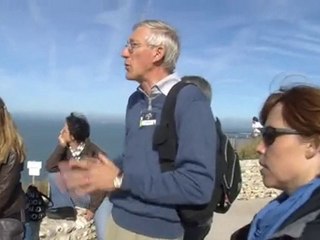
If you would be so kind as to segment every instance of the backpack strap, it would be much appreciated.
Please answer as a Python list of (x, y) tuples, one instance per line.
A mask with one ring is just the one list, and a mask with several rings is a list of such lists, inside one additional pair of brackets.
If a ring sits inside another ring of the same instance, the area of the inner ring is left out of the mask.
[(222, 128), (220, 120), (217, 116), (215, 119), (215, 123), (217, 132), (219, 135), (222, 134)]
[(161, 113), (161, 117), (160, 124), (156, 128), (153, 137), (153, 149), (159, 153), (160, 168), (162, 172), (169, 171), (174, 169), (174, 161), (176, 156), (178, 145), (175, 118), (175, 110), (177, 98), (178, 94), (182, 88), (186, 86), (192, 84), (180, 81), (173, 86), (166, 97)]
[(51, 198), (43, 193), (39, 191), (40, 196), (42, 197), (46, 205), (46, 208), (49, 208), (53, 206), (54, 205)]

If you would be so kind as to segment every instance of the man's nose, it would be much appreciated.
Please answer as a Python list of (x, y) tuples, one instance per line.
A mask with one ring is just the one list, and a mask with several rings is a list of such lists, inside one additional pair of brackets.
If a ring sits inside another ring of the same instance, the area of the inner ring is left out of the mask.
[(123, 46), (125, 47), (122, 49), (121, 55), (123, 58), (127, 58), (129, 55), (130, 54), (127, 46)]

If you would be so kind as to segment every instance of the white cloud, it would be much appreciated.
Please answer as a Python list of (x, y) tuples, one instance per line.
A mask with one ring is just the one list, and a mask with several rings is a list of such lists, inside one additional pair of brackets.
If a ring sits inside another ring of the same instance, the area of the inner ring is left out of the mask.
[(152, 4), (152, 0), (146, 0), (146, 2), (144, 8), (143, 7), (142, 12), (140, 16), (140, 20), (144, 20), (148, 14), (148, 13), (151, 8)]
[(306, 55), (311, 55), (315, 57), (317, 57), (316, 55), (320, 53), (320, 44), (314, 43), (315, 42), (306, 41), (301, 39), (286, 37), (286, 38), (274, 36), (264, 36), (266, 37), (261, 38), (269, 44), (272, 44), (278, 48), (285, 50), (289, 52), (298, 53)]
[(96, 23), (105, 25), (118, 31), (122, 31), (123, 23), (130, 19), (130, 15), (132, 14), (133, 6), (133, 1), (119, 0), (118, 8), (114, 9), (110, 9), (103, 12), (95, 16), (94, 21)]
[[(246, 103), (251, 106), (259, 102), (263, 94), (267, 92), (271, 80), (278, 72), (300, 71), (305, 74), (320, 79), (318, 71), (315, 67), (320, 55), (320, 29), (317, 15), (320, 8), (316, 5), (294, 0), (250, 0), (238, 1), (226, 0), (217, 8), (217, 1), (199, 1), (198, 6), (190, 5), (192, 0), (187, 1), (179, 6), (166, 1), (162, 2), (149, 0), (137, 1), (124, 0), (98, 1), (100, 5), (88, 8), (89, 4), (82, 1), (71, 1), (67, 3), (70, 8), (77, 4), (78, 9), (69, 14), (62, 0), (51, 3), (50, 13), (41, 0), (28, 0), (21, 16), (3, 17), (8, 15), (0, 14), (0, 36), (2, 45), (9, 60), (0, 72), (0, 92), (5, 91), (6, 96), (16, 102), (16, 108), (32, 108), (53, 110), (75, 108), (80, 105), (85, 110), (100, 111), (105, 112), (105, 105), (116, 97), (124, 106), (127, 97), (135, 87), (135, 83), (129, 86), (124, 80), (124, 73), (120, 53), (134, 23), (146, 17), (156, 17), (173, 23), (181, 34), (183, 46), (182, 53), (178, 66), (179, 74), (197, 74), (208, 78), (218, 91), (225, 90), (226, 94), (220, 96), (221, 113), (227, 112), (228, 107), (239, 108)], [(25, 20), (23, 26), (19, 25), (16, 20), (18, 17)], [(259, 89), (256, 94), (245, 94), (253, 89)], [(112, 104), (109, 108), (118, 111), (119, 107)], [(237, 98), (232, 103), (228, 100), (233, 96)], [(170, 5), (168, 11), (162, 10)], [(9, 10), (0, 9), (0, 13)], [(90, 96), (83, 101), (83, 96)]]
[[(115, 60), (120, 58), (120, 50), (123, 45), (124, 47), (126, 37), (125, 34), (128, 30), (128, 26), (132, 26), (133, 22), (134, 8), (134, 1), (119, 0), (118, 8), (113, 10), (105, 11), (95, 16), (94, 22), (100, 24), (105, 25), (112, 28), (108, 32), (108, 39), (106, 39), (107, 50), (105, 54), (105, 57), (100, 66), (98, 66), (98, 71), (104, 75), (107, 73), (112, 73), (113, 67)], [(104, 81), (109, 78), (105, 78), (101, 81)]]
[(28, 7), (32, 18), (36, 24), (40, 26), (44, 26), (46, 24), (46, 20), (44, 16), (41, 11), (41, 9), (38, 3), (38, 0), (28, 0)]

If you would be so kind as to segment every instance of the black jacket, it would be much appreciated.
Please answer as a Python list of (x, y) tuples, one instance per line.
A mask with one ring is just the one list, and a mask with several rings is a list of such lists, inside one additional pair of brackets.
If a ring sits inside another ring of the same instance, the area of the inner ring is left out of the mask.
[(21, 213), (23, 213), (25, 207), (25, 203), (24, 192), (23, 192), (20, 180), (21, 178), (21, 172), (23, 169), (23, 163), (20, 163), (20, 159), (18, 159), (16, 153), (10, 153), (7, 162), (4, 164), (0, 165), (0, 218), (12, 217), (21, 220)]
[[(279, 228), (277, 232), (272, 236), (271, 240), (313, 240), (320, 239), (320, 187), (312, 194), (311, 198), (291, 215), (289, 217)], [(237, 231), (231, 236), (231, 240), (245, 240), (247, 239), (250, 227), (250, 224), (245, 226)]]

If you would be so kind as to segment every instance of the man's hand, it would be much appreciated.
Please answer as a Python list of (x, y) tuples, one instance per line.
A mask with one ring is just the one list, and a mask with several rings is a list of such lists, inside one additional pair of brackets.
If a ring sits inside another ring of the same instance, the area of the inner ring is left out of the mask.
[(85, 216), (84, 216), (87, 221), (89, 221), (93, 219), (94, 215), (94, 214), (91, 210), (87, 209), (85, 213)]
[(69, 190), (74, 191), (78, 195), (82, 195), (96, 191), (111, 191), (115, 190), (114, 184), (114, 180), (118, 175), (120, 171), (118, 167), (109, 159), (103, 154), (99, 154), (97, 158), (90, 158), (84, 159), (80, 161), (75, 161), (71, 160), (68, 162), (60, 162), (59, 167), (60, 171), (66, 186)]

